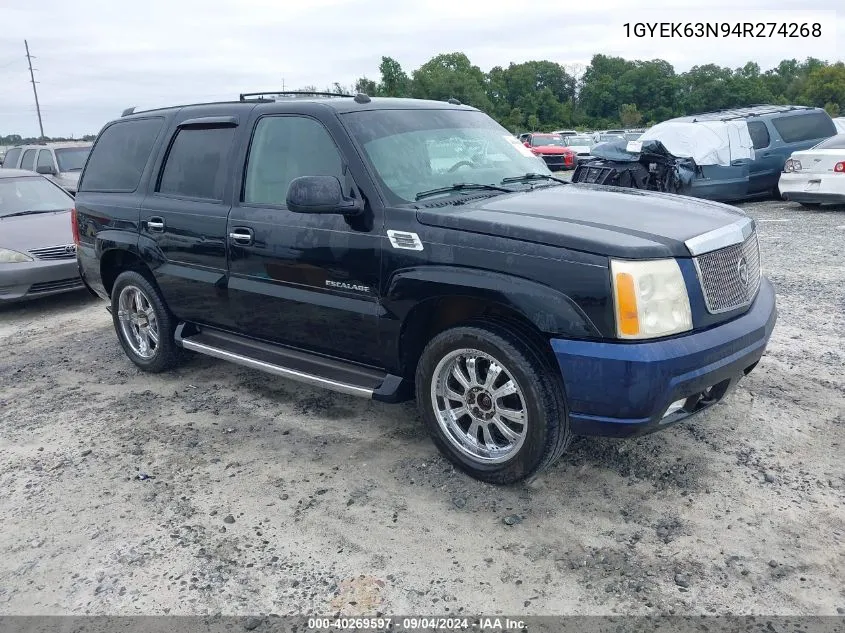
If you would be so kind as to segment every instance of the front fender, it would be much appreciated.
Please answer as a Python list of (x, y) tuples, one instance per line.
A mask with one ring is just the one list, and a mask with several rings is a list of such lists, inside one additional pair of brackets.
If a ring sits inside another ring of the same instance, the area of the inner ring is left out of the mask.
[(404, 269), (396, 272), (389, 281), (384, 298), (385, 308), (402, 323), (415, 306), (430, 299), (449, 297), (468, 297), (503, 305), (519, 313), (537, 327), (543, 334), (572, 338), (592, 338), (601, 336), (600, 331), (579, 306), (567, 295), (557, 290), (530, 280), (496, 272), (448, 266), (427, 266)]

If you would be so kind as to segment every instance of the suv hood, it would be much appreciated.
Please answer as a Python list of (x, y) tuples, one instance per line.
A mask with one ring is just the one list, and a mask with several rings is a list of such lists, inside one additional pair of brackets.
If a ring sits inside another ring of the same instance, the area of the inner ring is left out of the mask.
[(453, 206), (417, 209), (418, 219), (422, 224), (545, 244), (614, 257), (636, 259), (671, 257), (691, 257), (685, 241), (748, 218), (741, 210), (724, 204), (676, 195), (623, 188), (578, 184), (543, 187), (532, 191), (503, 195)]

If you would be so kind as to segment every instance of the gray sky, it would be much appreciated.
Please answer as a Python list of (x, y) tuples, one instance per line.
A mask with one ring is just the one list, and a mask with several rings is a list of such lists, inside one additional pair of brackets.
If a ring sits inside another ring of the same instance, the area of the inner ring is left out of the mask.
[[(546, 59), (564, 64), (586, 64), (595, 52), (635, 59), (666, 58), (680, 72), (697, 64), (714, 63), (735, 67), (753, 59), (765, 70), (784, 58), (813, 56), (835, 62), (845, 55), (845, 4), (840, 0), (708, 0), (706, 13), (690, 11), (685, 0), (666, 0), (647, 3), (651, 10), (633, 9), (638, 3), (627, 0), (577, 2), (550, 0), (265, 0), (146, 0), (140, 3), (105, 0), (0, 0), (0, 83), (3, 87), (0, 105), (0, 134), (38, 135), (38, 125), (24, 52), (24, 38), (28, 39), (35, 66), (45, 134), (53, 136), (92, 134), (127, 106), (149, 107), (234, 98), (240, 92), (280, 89), (283, 77), (288, 90), (311, 84), (323, 89), (335, 80), (347, 86), (361, 76), (377, 79), (381, 55), (394, 56), (409, 73), (436, 54), (461, 50), (481, 69), (534, 59)], [(625, 22), (702, 22), (821, 22), (822, 38), (717, 40), (625, 37)]]

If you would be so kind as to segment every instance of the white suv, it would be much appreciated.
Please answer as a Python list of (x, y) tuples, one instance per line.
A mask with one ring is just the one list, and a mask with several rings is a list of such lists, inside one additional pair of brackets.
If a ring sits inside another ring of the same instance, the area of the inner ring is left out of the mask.
[(3, 163), (2, 168), (13, 169), (17, 168), (36, 172), (45, 176), (72, 194), (76, 193), (78, 179), (93, 143), (77, 143), (69, 142), (37, 145), (22, 145), (11, 148), (6, 153)]

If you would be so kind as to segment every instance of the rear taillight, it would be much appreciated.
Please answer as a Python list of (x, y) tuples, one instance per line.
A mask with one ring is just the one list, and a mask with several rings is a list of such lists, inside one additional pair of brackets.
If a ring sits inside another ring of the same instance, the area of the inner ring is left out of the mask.
[(845, 161), (840, 161), (835, 164), (834, 168), (834, 172), (837, 173), (845, 173)]
[(803, 168), (799, 160), (790, 158), (785, 162), (784, 171), (789, 172), (799, 171)]
[(76, 245), (79, 246), (80, 242), (77, 211), (75, 208), (72, 208), (71, 213), (71, 225), (73, 240)]

